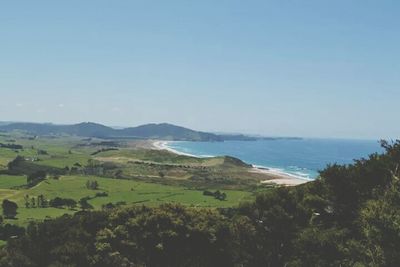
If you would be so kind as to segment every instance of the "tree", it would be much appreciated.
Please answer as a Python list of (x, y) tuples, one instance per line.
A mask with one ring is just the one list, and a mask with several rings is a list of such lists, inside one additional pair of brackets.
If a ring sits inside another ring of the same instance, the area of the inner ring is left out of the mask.
[(123, 171), (121, 170), (117, 170), (115, 173), (115, 177), (118, 178), (122, 178), (123, 174)]
[(82, 210), (84, 210), (84, 211), (89, 209), (93, 209), (93, 206), (92, 205), (88, 203), (88, 199), (90, 198), (87, 197), (83, 197), (85, 198), (81, 198), (79, 201), (80, 207), (81, 205)]
[(20, 164), (21, 163), (25, 161), (25, 158), (21, 156), (18, 155), (14, 160), (10, 161), (7, 165), (9, 171), (14, 171)]
[(98, 185), (99, 186), (97, 181), (95, 180), (88, 180), (86, 183), (86, 185), (87, 189), (96, 190), (98, 189)]
[(362, 210), (360, 215), (361, 227), (363, 237), (363, 244), (365, 247), (362, 251), (366, 260), (372, 263), (371, 266), (397, 266), (400, 261), (400, 254), (398, 250), (400, 243), (400, 190), (399, 192), (400, 185), (397, 180), (393, 185), (393, 187), (388, 190), (384, 196), (378, 200), (368, 201)]
[(30, 204), (32, 208), (35, 208), (36, 206), (36, 202), (35, 197), (32, 197), (31, 200), (31, 204)]
[(7, 200), (9, 199), (4, 199), (2, 203), (3, 214), (5, 218), (15, 218), (15, 217), (17, 213), (18, 205), (14, 202)]
[(27, 193), (24, 197), (25, 203), (25, 207), (28, 208), (30, 207), (30, 198), (28, 194)]
[(214, 192), (213, 192), (206, 190), (204, 192), (203, 190), (203, 195), (208, 196), (213, 196), (214, 198), (222, 201), (226, 199), (227, 196), (226, 193), (222, 192), (218, 190)]
[(43, 196), (42, 194), (38, 196), (37, 199), (37, 207), (44, 208), (48, 206), (48, 201), (45, 199), (44, 194)]
[(40, 170), (30, 174), (27, 177), (27, 182), (29, 186), (33, 186), (37, 184), (41, 181), (45, 179), (47, 175), (48, 174), (44, 171)]
[(48, 155), (48, 152), (46, 150), (38, 149), (37, 151), (38, 155)]
[(57, 197), (49, 201), (49, 204), (51, 207), (60, 208), (64, 206), (66, 206), (70, 208), (72, 208), (76, 207), (77, 202), (75, 200), (67, 198), (63, 198)]

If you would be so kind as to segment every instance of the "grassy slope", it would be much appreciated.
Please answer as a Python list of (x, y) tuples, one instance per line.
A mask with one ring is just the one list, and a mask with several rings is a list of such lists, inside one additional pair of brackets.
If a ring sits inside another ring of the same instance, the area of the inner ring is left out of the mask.
[[(104, 162), (112, 162), (117, 164), (121, 164), (124, 175), (129, 177), (144, 176), (150, 178), (152, 182), (166, 183), (170, 183), (178, 179), (185, 182), (183, 184), (188, 185), (191, 181), (193, 186), (211, 186), (229, 189), (242, 189), (250, 185), (255, 185), (261, 180), (267, 179), (263, 174), (249, 172), (250, 166), (238, 160), (228, 157), (197, 158), (174, 154), (168, 151), (151, 150), (135, 149), (137, 150), (127, 149), (119, 149), (121, 150), (103, 152), (95, 155), (95, 159)], [(159, 177), (160, 172), (164, 174), (166, 179), (153, 179)]]
[[(16, 144), (23, 145), (24, 150), (14, 151), (10, 149), (0, 149), (0, 169), (5, 169), (8, 162), (14, 159), (18, 155), (32, 158), (34, 157), (42, 160), (35, 163), (39, 164), (62, 168), (66, 166), (72, 166), (76, 161), (84, 165), (90, 157), (90, 153), (96, 150), (95, 148), (75, 148), (75, 145), (79, 143), (80, 138), (74, 137), (70, 137), (50, 139), (42, 138), (31, 140), (27, 139), (24, 135), (18, 134), (13, 134), (6, 136), (0, 136), (0, 142), (5, 143), (11, 143), (7, 141), (10, 139), (16, 140)], [(44, 150), (48, 152), (48, 155), (38, 155), (38, 149)], [(67, 153), (71, 149), (72, 154)]]

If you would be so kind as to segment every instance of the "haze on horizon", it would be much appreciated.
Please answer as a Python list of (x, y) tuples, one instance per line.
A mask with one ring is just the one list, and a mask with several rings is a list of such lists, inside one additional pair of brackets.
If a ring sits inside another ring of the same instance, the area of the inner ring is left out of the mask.
[(400, 2), (391, 1), (297, 1), (152, 1), (48, 1), (15, 1), (3, 3), (0, 10), (0, 89), (2, 100), (0, 107), (0, 121), (52, 122), (65, 124), (89, 121), (115, 126), (134, 126), (151, 122), (167, 122), (202, 131), (236, 132), (275, 136), (335, 137), (350, 138), (400, 138), (400, 126), (398, 122), (400, 91), (400, 36), (398, 32), (400, 25)]

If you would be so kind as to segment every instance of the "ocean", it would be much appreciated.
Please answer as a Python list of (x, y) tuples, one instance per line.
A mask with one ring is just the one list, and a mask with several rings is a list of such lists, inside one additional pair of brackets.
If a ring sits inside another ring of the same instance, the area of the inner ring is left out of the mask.
[(337, 163), (340, 164), (347, 164), (352, 163), (354, 159), (366, 158), (369, 154), (376, 152), (383, 152), (378, 141), (366, 140), (323, 139), (272, 139), (270, 140), (245, 141), (205, 142), (191, 142), (181, 141), (167, 142), (165, 145), (169, 148), (178, 152), (200, 157), (220, 156), (225, 155), (236, 157), (244, 161), (257, 167), (267, 168), (271, 169), (305, 179), (315, 179), (318, 175), (318, 171), (324, 169), (329, 164)]

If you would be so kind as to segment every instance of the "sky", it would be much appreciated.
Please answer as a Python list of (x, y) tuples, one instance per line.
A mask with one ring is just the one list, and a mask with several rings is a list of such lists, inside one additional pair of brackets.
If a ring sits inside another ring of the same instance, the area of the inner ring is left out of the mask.
[(167, 122), (203, 131), (236, 132), (274, 136), (330, 137), (371, 139), (400, 137), (399, 109), (400, 87), (400, 0), (372, 0), (247, 1), (225, 0), (179, 1), (90, 0), (46, 1), (2, 1), (0, 5), (0, 121), (52, 122), (65, 124), (89, 121), (114, 126), (133, 126), (153, 122)]

